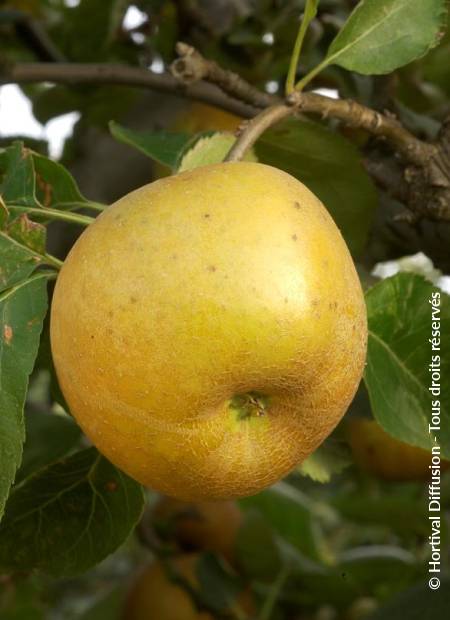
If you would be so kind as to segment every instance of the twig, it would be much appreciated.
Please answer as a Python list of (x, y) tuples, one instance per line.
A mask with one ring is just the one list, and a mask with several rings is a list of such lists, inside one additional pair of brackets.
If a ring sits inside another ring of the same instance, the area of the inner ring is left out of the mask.
[[(251, 118), (255, 116), (256, 108), (266, 108), (279, 100), (260, 91), (235, 74), (221, 69), (217, 72), (210, 70), (207, 78), (215, 84), (198, 83), (186, 84), (167, 74), (157, 74), (141, 68), (122, 65), (98, 63), (15, 63), (11, 64), (3, 63), (0, 67), (0, 83), (24, 83), (47, 82), (70, 84), (112, 84), (148, 88), (205, 102), (237, 114), (243, 118)], [(287, 110), (316, 114), (337, 118), (349, 125), (365, 129), (372, 134), (387, 139), (410, 163), (421, 164), (424, 157), (429, 157), (433, 146), (419, 140), (404, 128), (396, 119), (389, 117), (349, 100), (334, 99), (313, 93), (296, 92), (290, 96), (290, 105), (283, 104)], [(205, 62), (211, 69), (211, 64), (197, 52), (189, 58), (195, 58), (194, 65), (204, 67)], [(225, 94), (213, 85), (227, 90)], [(190, 61), (186, 66), (191, 66)]]
[(110, 64), (26, 63), (8, 64), (0, 61), (0, 83), (21, 83), (48, 82), (70, 84), (120, 84), (128, 86), (147, 88), (204, 102), (231, 112), (244, 118), (252, 118), (234, 146), (228, 158), (236, 159), (243, 154), (266, 129), (286, 116), (303, 112), (338, 119), (350, 126), (364, 129), (374, 136), (386, 140), (394, 152), (402, 156), (406, 180), (409, 187), (407, 205), (417, 217), (427, 217), (438, 220), (450, 220), (450, 186), (449, 123), (434, 144), (421, 141), (408, 131), (391, 115), (383, 114), (350, 100), (334, 99), (310, 92), (296, 92), (283, 104), (277, 98), (260, 91), (235, 74), (221, 69), (217, 64), (205, 60), (195, 49), (187, 63), (184, 55), (185, 69), (192, 67), (191, 60), (197, 68), (192, 74), (194, 80), (203, 74), (203, 82), (185, 84), (186, 77), (178, 66), (181, 81), (168, 74), (156, 74), (141, 68)]
[(224, 92), (231, 96), (247, 103), (253, 106), (264, 108), (274, 103), (276, 98), (256, 88), (247, 82), (237, 74), (231, 71), (223, 69), (215, 62), (204, 58), (195, 48), (182, 42), (178, 42), (176, 46), (176, 50), (180, 57), (172, 63), (170, 69), (172, 74), (175, 78), (183, 83), (190, 84), (203, 80), (215, 84)]
[(230, 162), (233, 161), (239, 161), (244, 156), (246, 152), (266, 130), (283, 119), (289, 116), (295, 112), (294, 108), (285, 104), (277, 104), (264, 110), (252, 119), (244, 123), (242, 132), (227, 155), (224, 161)]
[(158, 74), (142, 68), (118, 64), (100, 63), (8, 63), (0, 60), (0, 84), (13, 83), (33, 83), (46, 82), (71, 85), (84, 84), (110, 84), (146, 88), (203, 102), (221, 108), (244, 118), (251, 118), (256, 112), (255, 108), (228, 96), (219, 89), (211, 84), (203, 83), (188, 85), (183, 84), (172, 76), (168, 74)]
[(400, 122), (393, 116), (380, 113), (351, 100), (329, 98), (315, 93), (294, 92), (288, 99), (297, 110), (307, 113), (319, 114), (323, 118), (330, 117), (338, 119), (351, 127), (364, 129), (374, 136), (385, 139), (409, 162), (420, 166), (436, 151), (434, 146), (420, 140), (402, 126)]
[(340, 120), (351, 127), (364, 129), (373, 135), (388, 140), (397, 152), (403, 155), (406, 161), (415, 165), (425, 165), (437, 150), (436, 146), (419, 140), (403, 127), (396, 119), (365, 107), (355, 101), (349, 100), (334, 99), (314, 93), (307, 93), (295, 92), (289, 96), (286, 104), (279, 104), (268, 108), (246, 123), (243, 131), (226, 157), (226, 161), (234, 161), (242, 158), (246, 151), (252, 146), (265, 130), (286, 117), (301, 112), (313, 113), (325, 118), (329, 116)]
[[(242, 152), (245, 152), (266, 129), (283, 118), (299, 111), (319, 115), (323, 118), (330, 117), (339, 119), (349, 126), (361, 128), (376, 136), (388, 140), (397, 151), (410, 163), (421, 165), (432, 153), (435, 147), (418, 139), (401, 125), (394, 117), (382, 114), (351, 100), (335, 99), (314, 93), (293, 92), (288, 98), (286, 103), (281, 103), (280, 99), (262, 92), (247, 82), (237, 74), (224, 70), (214, 62), (206, 59), (194, 48), (180, 42), (177, 46), (177, 52), (182, 56), (171, 65), (172, 74), (186, 84), (206, 80), (216, 85), (229, 95), (245, 101), (255, 107), (271, 108), (269, 115), (261, 113), (247, 124), (239, 140), (242, 144), (249, 143)], [(242, 147), (237, 143), (229, 155), (238, 160), (237, 150)], [(256, 126), (262, 122), (261, 132)]]

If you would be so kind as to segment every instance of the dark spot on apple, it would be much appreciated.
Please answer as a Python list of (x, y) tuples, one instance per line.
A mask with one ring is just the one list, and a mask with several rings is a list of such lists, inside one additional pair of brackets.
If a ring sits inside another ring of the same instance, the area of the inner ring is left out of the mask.
[(297, 201), (295, 201), (294, 204), (294, 208), (296, 209), (300, 209), (301, 207), (300, 203)]
[(175, 260), (177, 259), (177, 254), (172, 254), (171, 257), (174, 261)]
[(138, 299), (134, 296), (130, 296), (130, 302), (133, 304), (137, 303)]
[(298, 238), (296, 234), (293, 234), (292, 236), (292, 240), (295, 241), (297, 241)]
[(205, 219), (210, 218), (210, 214), (209, 213), (205, 213), (204, 216)]
[(217, 267), (213, 265), (209, 265), (211, 266), (208, 266), (208, 271), (212, 272), (216, 272), (217, 271)]
[(108, 312), (108, 316), (112, 318), (114, 316), (114, 312), (111, 310), (109, 311)]
[(288, 298), (284, 298), (284, 303), (288, 303)]

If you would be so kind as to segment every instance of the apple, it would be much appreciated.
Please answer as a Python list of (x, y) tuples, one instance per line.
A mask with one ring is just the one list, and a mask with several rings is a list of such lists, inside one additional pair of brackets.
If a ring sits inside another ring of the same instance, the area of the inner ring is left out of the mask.
[[(129, 591), (125, 604), (123, 620), (213, 620), (213, 616), (208, 611), (201, 611), (197, 609), (194, 601), (187, 590), (171, 578), (161, 561), (155, 561), (144, 569), (136, 578)], [(173, 574), (183, 578), (192, 588), (199, 588), (195, 574), (195, 565), (198, 559), (198, 555), (185, 555), (171, 560), (170, 565)]]
[[(146, 567), (137, 576), (132, 584), (125, 602), (123, 620), (214, 620), (213, 616), (209, 611), (201, 610), (197, 606), (193, 596), (199, 592), (199, 585), (197, 577), (196, 568), (200, 558), (200, 554), (187, 554), (168, 559), (165, 565), (158, 559)], [(238, 595), (236, 601), (231, 602), (230, 611), (235, 607), (239, 607), (242, 613), (254, 614), (255, 604), (252, 593), (248, 588), (244, 588)], [(233, 614), (229, 617), (238, 617)], [(188, 589), (192, 590), (191, 594)]]
[(151, 521), (157, 533), (165, 541), (175, 541), (178, 547), (186, 551), (198, 551), (202, 550), (215, 552), (227, 559), (229, 563), (234, 564), (234, 547), (239, 528), (243, 520), (243, 516), (236, 502), (232, 501), (202, 502), (192, 503), (184, 502), (165, 496), (156, 503), (151, 512)]
[[(243, 119), (231, 113), (216, 107), (199, 102), (193, 102), (187, 107), (185, 106), (183, 110), (177, 117), (171, 128), (175, 132), (187, 133), (192, 135), (203, 132), (224, 132), (235, 133)], [(170, 168), (156, 161), (153, 168), (155, 178), (160, 178), (171, 174)]]
[(301, 182), (274, 167), (252, 162), (229, 162), (202, 167), (159, 180), (130, 193), (105, 210), (74, 244), (59, 274), (54, 293), (51, 316), (51, 346), (59, 382), (72, 414), (100, 452), (132, 477), (155, 490), (185, 501), (210, 501), (254, 494), (286, 475), (324, 440), (343, 416), (359, 384), (365, 360), (367, 335), (366, 312), (361, 286), (345, 241), (324, 206)]
[[(431, 453), (425, 450), (398, 440), (390, 435), (374, 420), (362, 418), (350, 418), (346, 427), (348, 439), (354, 461), (361, 469), (370, 473), (378, 478), (390, 481), (409, 481), (422, 480), (430, 477)], [(447, 470), (449, 463), (445, 461), (441, 461), (442, 468)]]

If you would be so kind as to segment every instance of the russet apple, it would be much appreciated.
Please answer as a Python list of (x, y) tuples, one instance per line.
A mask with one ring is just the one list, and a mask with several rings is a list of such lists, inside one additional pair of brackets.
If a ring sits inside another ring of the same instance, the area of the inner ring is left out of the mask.
[(259, 163), (237, 162), (206, 166), (160, 180), (132, 192), (105, 210), (74, 244), (58, 276), (52, 305), (51, 338), (54, 362), (61, 387), (71, 411), (88, 437), (107, 458), (143, 484), (184, 501), (224, 499), (253, 494), (283, 477), (319, 445), (343, 416), (358, 386), (365, 361), (367, 333), (365, 304), (359, 280), (344, 240), (324, 206), (301, 182), (279, 170)]

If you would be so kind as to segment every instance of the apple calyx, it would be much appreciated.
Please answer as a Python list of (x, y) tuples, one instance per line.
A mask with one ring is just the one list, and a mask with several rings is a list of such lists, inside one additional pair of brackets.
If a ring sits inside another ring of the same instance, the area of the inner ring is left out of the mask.
[(234, 395), (230, 401), (229, 407), (235, 411), (236, 411), (238, 420), (242, 420), (251, 418), (264, 416), (267, 412), (268, 404), (268, 400), (266, 396), (254, 391), (243, 393)]

